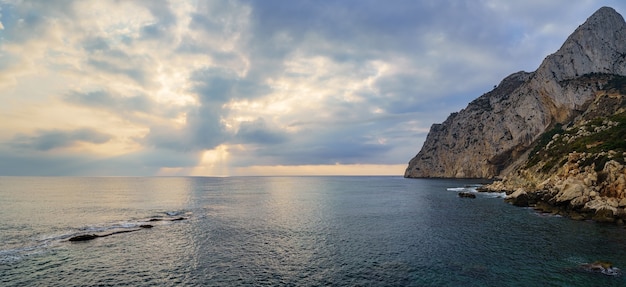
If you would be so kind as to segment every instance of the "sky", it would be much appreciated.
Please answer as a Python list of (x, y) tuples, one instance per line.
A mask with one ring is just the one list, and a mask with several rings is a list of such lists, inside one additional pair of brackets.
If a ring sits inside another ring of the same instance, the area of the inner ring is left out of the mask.
[(282, 175), (402, 175), (409, 160), (419, 151), (432, 124), (443, 120), (498, 84), (505, 77), (520, 70), (534, 71), (546, 56), (556, 51), (574, 29), (601, 6), (610, 6), (622, 14), (626, 12), (626, 2), (569, 0), (376, 1), (362, 0), (318, 1), (233, 0), (207, 1), (100, 0), (96, 1), (51, 0), (43, 1), (0, 1), (0, 175), (71, 176), (229, 176)]

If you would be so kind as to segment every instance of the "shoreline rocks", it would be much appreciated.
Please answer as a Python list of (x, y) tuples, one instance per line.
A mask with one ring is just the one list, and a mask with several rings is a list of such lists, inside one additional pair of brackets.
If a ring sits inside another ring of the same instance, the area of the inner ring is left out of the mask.
[[(494, 182), (480, 189), (497, 192), (505, 191), (507, 195), (505, 201), (514, 205), (524, 207), (531, 207), (540, 212), (557, 214), (577, 220), (591, 220), (601, 223), (614, 223), (622, 226), (626, 220), (626, 166), (622, 162), (626, 153), (618, 153), (610, 151), (601, 153), (577, 152), (572, 152), (568, 154), (561, 165), (550, 171), (542, 171), (540, 167), (520, 169), (499, 181)], [(589, 164), (590, 160), (606, 155), (610, 156), (599, 168), (593, 163)]]
[(618, 200), (614, 198), (597, 196), (593, 199), (578, 197), (574, 199), (564, 201), (559, 198), (560, 193), (555, 194), (544, 190), (540, 190), (529, 192), (522, 188), (518, 188), (515, 192), (509, 194), (505, 197), (505, 201), (513, 205), (520, 207), (530, 207), (539, 212), (544, 213), (556, 214), (576, 220), (592, 220), (599, 223), (614, 223), (622, 226), (626, 220), (626, 208), (618, 205)]

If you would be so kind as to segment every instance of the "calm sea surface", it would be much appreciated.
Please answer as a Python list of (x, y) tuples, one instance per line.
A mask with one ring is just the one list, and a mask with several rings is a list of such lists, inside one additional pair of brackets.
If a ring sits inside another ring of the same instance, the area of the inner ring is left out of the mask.
[[(600, 260), (610, 261), (626, 271), (626, 228), (573, 221), (558, 217), (540, 215), (528, 209), (511, 206), (493, 194), (478, 194), (476, 199), (457, 198), (457, 191), (478, 181), (404, 179), (400, 177), (258, 177), (212, 178), (142, 178), (0, 177), (0, 286), (263, 286), (626, 286), (626, 276), (608, 276), (584, 272), (577, 268), (578, 264)], [(131, 231), (83, 242), (69, 242), (70, 237), (82, 234), (106, 234), (119, 231)], [(153, 224), (153, 229), (138, 228), (142, 224)]]

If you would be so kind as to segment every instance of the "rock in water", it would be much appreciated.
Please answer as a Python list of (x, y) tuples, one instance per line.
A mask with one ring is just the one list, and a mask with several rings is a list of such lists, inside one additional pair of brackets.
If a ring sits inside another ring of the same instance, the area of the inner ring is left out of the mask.
[(598, 273), (611, 276), (617, 276), (621, 275), (621, 271), (619, 268), (612, 266), (612, 263), (608, 262), (601, 261), (597, 261), (592, 263), (583, 264), (580, 266), (584, 271)]
[(513, 193), (509, 195), (505, 198), (505, 201), (509, 202), (516, 206), (525, 207), (529, 206), (529, 196), (527, 192), (522, 189), (519, 189)]
[(468, 192), (459, 192), (458, 195), (459, 197), (464, 198), (476, 198), (476, 195), (474, 193)]
[(82, 235), (78, 235), (70, 238), (69, 241), (75, 242), (80, 241), (87, 241), (92, 240), (99, 237), (101, 237), (95, 234), (84, 234)]
[(626, 22), (613, 8), (603, 7), (598, 10), (573, 32), (557, 52), (546, 57), (535, 73), (517, 72), (507, 77), (493, 90), (479, 97), (458, 113), (453, 113), (441, 124), (433, 124), (421, 150), (410, 162), (405, 172), (405, 177), (485, 178), (503, 175), (526, 160), (523, 156), (545, 131), (558, 123), (566, 123), (586, 108), (594, 98), (597, 91), (606, 83), (606, 78), (603, 83), (600, 75), (626, 75)]
[[(104, 234), (88, 234), (78, 235), (70, 238), (68, 241), (74, 242), (79, 241), (87, 241), (95, 239), (95, 238), (106, 237), (118, 234), (138, 231), (141, 229), (131, 229), (129, 230), (121, 230), (108, 233)], [(149, 227), (141, 227), (144, 228), (151, 228)]]

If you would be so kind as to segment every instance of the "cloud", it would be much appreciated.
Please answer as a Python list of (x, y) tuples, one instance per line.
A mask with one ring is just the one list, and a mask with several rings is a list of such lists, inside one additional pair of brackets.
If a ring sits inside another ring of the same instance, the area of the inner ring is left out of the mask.
[(111, 136), (99, 132), (91, 129), (84, 128), (70, 131), (54, 130), (47, 130), (39, 131), (34, 135), (18, 135), (10, 142), (11, 146), (23, 149), (32, 149), (40, 151), (46, 151), (59, 148), (70, 147), (80, 142), (97, 144), (101, 144), (105, 143), (111, 139)]
[(64, 99), (68, 102), (74, 104), (86, 106), (91, 108), (102, 109), (117, 112), (127, 111), (132, 112), (139, 112), (148, 113), (152, 112), (157, 108), (155, 103), (149, 98), (143, 95), (139, 95), (128, 97), (120, 96), (116, 97), (110, 94), (110, 92), (99, 90), (101, 91), (95, 91), (83, 93), (73, 91), (67, 94)]
[(126, 176), (130, 175), (141, 176), (149, 176), (158, 174), (164, 168), (187, 168), (197, 166), (199, 154), (195, 153), (181, 153), (149, 148), (141, 151), (113, 157), (96, 157), (92, 155), (65, 153), (43, 153), (39, 152), (17, 153), (13, 150), (0, 148), (0, 174), (12, 176), (17, 175), (22, 176), (26, 175), (33, 176), (61, 176), (65, 175), (88, 176)]
[(270, 127), (263, 118), (259, 118), (253, 121), (249, 121), (241, 122), (237, 133), (235, 137), (239, 142), (247, 144), (253, 144), (272, 145), (276, 144), (283, 143), (288, 140), (288, 136), (283, 132), (275, 128)]
[(502, 78), (519, 70), (534, 70), (546, 55), (557, 50), (566, 37), (596, 9), (607, 3), (624, 13), (626, 5), (604, 1), (476, 1), (309, 1), (96, 1), (1, 1), (0, 74), (0, 117), (4, 125), (0, 133), (0, 174), (51, 174), (43, 167), (60, 166), (58, 174), (160, 174), (165, 170), (187, 175), (202, 171), (263, 166), (402, 164), (419, 150), (431, 123), (439, 122), (500, 82)]

